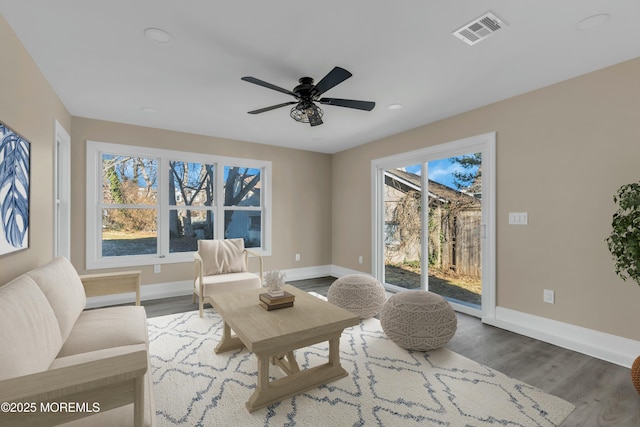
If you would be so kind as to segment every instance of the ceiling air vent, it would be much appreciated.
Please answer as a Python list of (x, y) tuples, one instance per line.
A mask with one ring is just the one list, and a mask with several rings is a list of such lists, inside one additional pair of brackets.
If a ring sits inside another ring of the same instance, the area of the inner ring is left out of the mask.
[(457, 30), (453, 32), (453, 35), (468, 44), (473, 45), (486, 38), (495, 32), (506, 26), (507, 24), (490, 12), (487, 13)]

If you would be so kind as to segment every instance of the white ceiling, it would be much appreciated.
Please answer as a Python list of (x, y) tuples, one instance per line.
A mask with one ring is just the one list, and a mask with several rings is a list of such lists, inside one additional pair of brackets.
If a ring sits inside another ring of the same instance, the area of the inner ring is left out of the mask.
[[(72, 115), (322, 152), (333, 153), (640, 56), (637, 27), (640, 20), (640, 0), (547, 0), (525, 1), (503, 0), (398, 0), (326, 0), (314, 3), (285, 0), (240, 0), (226, 2), (206, 0), (0, 0), (1, 12)], [(248, 75), (291, 90), (301, 76), (311, 76), (318, 81), (336, 65), (348, 69), (354, 76), (323, 95), (331, 97), (376, 101), (375, 110), (368, 112), (324, 105), (324, 125), (313, 127), (291, 120), (288, 107), (252, 116), (247, 111), (293, 100), (290, 96), (239, 80)], [(509, 25), (473, 47), (455, 38), (451, 32), (490, 10)], [(605, 24), (587, 31), (578, 28), (578, 21), (603, 12), (611, 16)], [(157, 43), (144, 36), (145, 28), (161, 28), (173, 36), (170, 43)], [(402, 110), (388, 110), (389, 104), (403, 104)], [(2, 67), (10, 66), (10, 58), (2, 57)], [(147, 106), (156, 112), (142, 111)]]

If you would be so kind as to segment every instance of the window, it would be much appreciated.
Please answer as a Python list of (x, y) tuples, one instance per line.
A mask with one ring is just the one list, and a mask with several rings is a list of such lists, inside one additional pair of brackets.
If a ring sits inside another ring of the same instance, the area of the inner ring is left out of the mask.
[(269, 181), (271, 170), (271, 162), (242, 159), (87, 141), (87, 269), (192, 261), (198, 239), (227, 238), (244, 238), (245, 246), (265, 255), (270, 255), (270, 224)]
[(224, 166), (224, 206), (225, 238), (245, 237), (245, 247), (261, 247), (261, 211), (260, 207), (261, 195), (261, 173), (259, 169), (234, 166)]
[(158, 159), (117, 155), (102, 153), (101, 158), (102, 167), (101, 174), (102, 199), (101, 208), (101, 251), (103, 257), (119, 257), (131, 255), (154, 254), (158, 253), (158, 223), (159, 209), (157, 193), (157, 183)]
[(212, 239), (214, 235), (214, 174), (215, 166), (211, 164), (179, 161), (169, 161), (170, 174), (168, 187), (169, 211), (169, 227), (170, 253), (197, 251), (197, 239)]

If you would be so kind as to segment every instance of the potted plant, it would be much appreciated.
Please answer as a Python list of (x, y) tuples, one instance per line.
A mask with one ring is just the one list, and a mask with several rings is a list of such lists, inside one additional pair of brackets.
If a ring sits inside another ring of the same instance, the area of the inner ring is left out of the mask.
[[(612, 220), (612, 231), (606, 242), (615, 262), (615, 273), (625, 281), (631, 279), (640, 285), (640, 182), (622, 185), (613, 197), (614, 203), (618, 203), (618, 209), (614, 214)], [(640, 356), (635, 359), (631, 369), (632, 381), (636, 389), (640, 394)]]

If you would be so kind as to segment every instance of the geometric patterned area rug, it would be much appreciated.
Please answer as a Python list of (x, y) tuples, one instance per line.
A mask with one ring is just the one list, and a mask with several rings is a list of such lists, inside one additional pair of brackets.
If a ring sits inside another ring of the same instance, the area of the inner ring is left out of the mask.
[[(202, 320), (196, 311), (148, 319), (150, 351), (158, 426), (324, 426), (332, 427), (361, 426), (508, 426), (512, 427), (557, 426), (575, 409), (572, 404), (475, 362), (444, 348), (427, 352), (412, 352), (400, 348), (386, 337), (377, 318), (367, 319), (343, 332), (340, 344), (341, 362), (349, 376), (252, 413), (246, 411), (245, 404), (255, 388), (257, 373), (256, 357), (245, 349), (231, 351), (217, 355), (212, 351), (222, 335), (223, 321), (213, 309), (207, 309)], [(328, 343), (323, 343), (296, 350), (295, 355), (301, 369), (325, 363), (328, 355)], [(269, 374), (274, 378), (285, 376), (278, 367), (271, 366)]]

